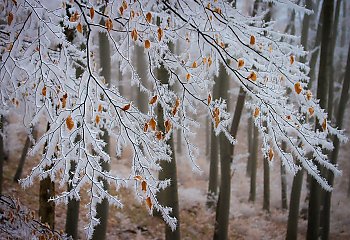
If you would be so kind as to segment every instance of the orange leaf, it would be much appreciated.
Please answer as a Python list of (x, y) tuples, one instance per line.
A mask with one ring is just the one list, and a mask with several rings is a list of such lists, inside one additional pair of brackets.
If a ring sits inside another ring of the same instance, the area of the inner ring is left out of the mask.
[(145, 123), (144, 126), (143, 131), (146, 132), (148, 131), (148, 123)]
[(188, 82), (191, 77), (191, 74), (189, 73), (187, 73), (186, 75), (186, 79)]
[(140, 181), (142, 180), (142, 176), (138, 175), (137, 175), (133, 177), (135, 178), (133, 179)]
[(98, 112), (102, 112), (103, 108), (101, 104), (99, 104), (98, 107)]
[(146, 20), (149, 24), (152, 20), (152, 15), (149, 11), (146, 15)]
[(254, 111), (254, 114), (253, 115), (255, 118), (259, 116), (260, 112), (260, 110), (257, 106)]
[(294, 87), (297, 94), (300, 94), (302, 90), (302, 88), (300, 82), (296, 82), (298, 83), (295, 83)]
[(42, 89), (42, 95), (45, 96), (46, 96), (47, 92), (47, 89), (45, 85)]
[(130, 13), (130, 20), (134, 18), (135, 14), (134, 10), (133, 9)]
[(217, 128), (220, 122), (220, 118), (218, 116), (214, 118), (215, 122), (215, 128)]
[(164, 138), (163, 133), (162, 131), (157, 131), (156, 133), (156, 137), (158, 140), (162, 140)]
[(271, 147), (269, 150), (268, 156), (270, 161), (272, 161), (272, 160), (274, 156), (274, 153)]
[(71, 22), (75, 22), (79, 19), (79, 15), (77, 11), (72, 15), (71, 14), (70, 20)]
[(107, 29), (108, 33), (113, 27), (113, 23), (111, 19), (109, 18), (108, 18), (105, 23), (105, 25)]
[(7, 21), (9, 26), (10, 25), (11, 25), (12, 22), (14, 18), (14, 16), (12, 12), (9, 12)]
[(163, 30), (159, 27), (157, 31), (158, 33), (158, 41), (162, 41), (161, 40), (163, 36)]
[(311, 100), (312, 96), (312, 93), (309, 89), (306, 94), (306, 96), (307, 100)]
[(178, 108), (180, 104), (180, 100), (181, 99), (177, 98), (175, 103), (175, 107)]
[(147, 188), (147, 185), (146, 181), (142, 181), (141, 186), (142, 191), (146, 192)]
[(212, 99), (211, 94), (208, 94), (208, 99), (207, 97), (208, 106), (210, 104)]
[(79, 33), (82, 33), (82, 26), (80, 22), (79, 22), (76, 28)]
[(72, 130), (74, 126), (74, 122), (71, 116), (72, 115), (69, 115), (66, 120), (66, 124), (68, 129), (71, 130)]
[(124, 111), (126, 111), (130, 109), (131, 105), (131, 103), (127, 104), (121, 109)]
[(123, 6), (120, 6), (119, 11), (120, 11), (120, 15), (123, 16), (124, 10)]
[(149, 210), (152, 210), (152, 205), (153, 205), (151, 201), (151, 199), (152, 198), (148, 197), (146, 199), (146, 205), (148, 206)]
[(151, 45), (150, 41), (148, 39), (146, 40), (145, 41), (144, 45), (146, 49), (149, 49)]
[(292, 55), (290, 55), (290, 64), (292, 65), (294, 62), (294, 56)]
[(314, 108), (310, 107), (309, 106), (308, 110), (311, 116), (314, 114)]
[(257, 80), (257, 76), (255, 72), (252, 71), (248, 77), (248, 79), (253, 80), (251, 81), (256, 81)]
[(149, 102), (150, 105), (151, 103), (151, 105), (155, 103), (157, 100), (158, 96), (156, 95), (154, 96), (153, 96)]
[(164, 123), (165, 128), (165, 132), (167, 133), (170, 132), (171, 128), (172, 128), (172, 124), (171, 124), (170, 120), (166, 120)]
[(203, 64), (206, 64), (207, 62), (207, 58), (205, 57), (204, 56), (202, 62), (203, 60)]
[(91, 7), (90, 10), (90, 18), (93, 19), (94, 17), (94, 15), (95, 11), (93, 7)]
[(288, 115), (285, 117), (289, 120), (291, 120), (291, 117), (292, 116)]
[(122, 6), (124, 9), (125, 11), (127, 9), (128, 5), (125, 0), (123, 0), (122, 5)]
[(324, 131), (328, 130), (327, 129), (327, 119), (324, 119), (322, 125), (323, 132)]
[(95, 121), (98, 125), (100, 121), (100, 116), (98, 115), (96, 115), (95, 120)]
[(138, 37), (138, 34), (136, 29), (134, 28), (131, 33), (131, 38), (135, 41), (137, 41)]
[(197, 68), (197, 62), (195, 60), (192, 65), (192, 68)]
[(151, 118), (149, 122), (148, 123), (152, 130), (155, 131), (156, 129), (156, 122), (154, 118)]
[(238, 67), (239, 69), (243, 67), (245, 63), (243, 59), (239, 59), (238, 62)]
[(250, 45), (254, 45), (256, 40), (255, 41), (255, 36), (251, 35), (250, 38)]
[(210, 67), (212, 64), (212, 60), (210, 56), (208, 59), (208, 66)]

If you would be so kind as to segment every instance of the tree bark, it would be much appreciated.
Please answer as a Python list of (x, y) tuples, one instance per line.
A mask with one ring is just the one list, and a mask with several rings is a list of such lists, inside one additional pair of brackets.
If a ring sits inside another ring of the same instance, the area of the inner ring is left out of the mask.
[[(136, 54), (135, 55), (137, 68), (137, 72), (140, 78), (140, 83), (142, 83), (145, 87), (147, 84), (147, 73), (146, 64), (147, 62), (145, 58), (144, 47), (139, 46), (135, 45), (135, 50)], [(144, 113), (147, 113), (148, 107), (148, 95), (137, 87), (137, 95), (136, 99), (137, 101), (137, 105), (140, 111)]]
[(4, 151), (4, 147), (3, 134), (2, 136), (3, 130), (3, 117), (4, 116), (0, 115), (0, 195), (2, 194), (3, 178), (3, 168), (5, 156)]
[[(350, 44), (349, 46), (348, 57), (345, 77), (343, 83), (341, 95), (339, 103), (338, 112), (336, 120), (336, 125), (338, 128), (342, 128), (344, 115), (346, 107), (347, 102), (349, 98), (350, 71)], [(329, 239), (330, 223), (330, 218), (331, 200), (332, 192), (326, 192), (325, 194), (323, 214), (322, 236), (322, 240), (325, 240)], [(336, 166), (337, 162), (340, 144), (339, 140), (335, 135), (334, 140), (334, 148), (331, 154), (330, 162)], [(328, 183), (333, 186), (334, 180), (334, 175), (330, 170), (328, 173)]]
[[(171, 149), (171, 162), (161, 161), (160, 164), (162, 170), (159, 173), (159, 180), (171, 179), (171, 184), (167, 188), (160, 191), (158, 195), (158, 200), (163, 206), (167, 206), (172, 208), (172, 216), (177, 219), (177, 227), (173, 232), (167, 224), (165, 224), (165, 240), (180, 240), (180, 219), (179, 208), (178, 191), (177, 170), (174, 145), (173, 133), (171, 137), (167, 142)], [(166, 69), (162, 65), (158, 70), (158, 79), (160, 79), (162, 84), (168, 84), (169, 75)], [(157, 125), (158, 125), (160, 131), (165, 132), (163, 110), (161, 106), (158, 106), (157, 111), (158, 121)]]
[[(319, 72), (318, 77), (317, 98), (320, 99), (319, 103), (321, 108), (327, 108), (328, 82), (327, 75), (328, 77), (328, 66), (327, 68), (328, 60), (328, 56), (331, 39), (331, 34), (333, 15), (333, 7), (334, 3), (333, 0), (323, 1), (323, 20), (321, 50)], [(312, 177), (310, 185), (310, 193), (308, 217), (307, 240), (316, 239), (319, 237), (320, 211), (320, 199), (321, 189), (317, 181)], [(316, 120), (316, 127), (319, 131), (323, 131), (318, 120)], [(320, 167), (319, 165), (316, 166)]]
[[(42, 223), (47, 223), (52, 230), (54, 229), (55, 223), (55, 202), (49, 200), (55, 196), (55, 185), (53, 181), (51, 181), (50, 177), (46, 177), (40, 181), (39, 194), (39, 216)], [(46, 142), (44, 146), (44, 155), (45, 153), (48, 142)], [(50, 126), (49, 122), (48, 124), (47, 122), (47, 130), (49, 130)], [(47, 170), (51, 167), (48, 167), (48, 168), (44, 170)]]
[(300, 202), (300, 198), (303, 180), (303, 169), (302, 169), (298, 171), (293, 180), (292, 188), (290, 198), (290, 207), (289, 211), (287, 229), (286, 240), (296, 240), (297, 238), (298, 228), (299, 210)]
[[(284, 166), (281, 161), (280, 167), (281, 177), (281, 205), (282, 209), (288, 209), (287, 196), (287, 186), (286, 171), (285, 166)], [(282, 150), (286, 151), (286, 143), (284, 142), (282, 142)]]
[(254, 124), (253, 129), (253, 140), (252, 144), (251, 163), (251, 167), (250, 184), (249, 201), (254, 202), (255, 202), (256, 196), (256, 183), (257, 163), (257, 159), (258, 149), (259, 139), (258, 141), (259, 134), (258, 129)]
[(246, 175), (249, 176), (251, 175), (252, 163), (252, 151), (253, 145), (252, 147), (253, 137), (253, 128), (254, 126), (252, 116), (249, 116), (248, 119), (247, 129), (248, 151), (249, 155), (247, 161)]
[[(232, 159), (234, 152), (234, 148), (222, 132), (219, 137), (220, 143), (220, 153), (221, 173), (221, 177), (220, 190), (216, 212), (216, 217), (214, 235), (213, 240), (226, 240), (228, 237), (229, 215), (230, 204), (231, 184), (231, 167)], [(243, 107), (244, 105), (246, 93), (244, 91), (241, 86), (234, 114), (230, 131), (231, 136), (236, 137)], [(222, 73), (223, 78), (220, 79), (219, 95), (224, 99), (227, 99), (228, 76), (225, 69), (221, 63), (219, 73)]]

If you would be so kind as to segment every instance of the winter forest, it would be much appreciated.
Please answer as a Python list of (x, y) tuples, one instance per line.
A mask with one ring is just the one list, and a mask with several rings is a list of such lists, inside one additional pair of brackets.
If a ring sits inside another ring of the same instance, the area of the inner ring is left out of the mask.
[(348, 140), (350, 125), (349, 83), (350, 75), (350, 1), (346, 0), (56, 0), (0, 0), (0, 239), (216, 239), (350, 239), (350, 146)]

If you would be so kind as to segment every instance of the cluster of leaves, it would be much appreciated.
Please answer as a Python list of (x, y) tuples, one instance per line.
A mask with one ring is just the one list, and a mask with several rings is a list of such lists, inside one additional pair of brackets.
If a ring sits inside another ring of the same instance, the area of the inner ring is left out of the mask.
[(20, 202), (13, 199), (7, 196), (1, 195), (0, 198), (0, 223), (1, 237), (5, 239), (38, 239), (42, 240), (51, 239), (57, 240), (62, 239), (70, 239), (69, 237), (56, 231), (51, 230), (48, 226), (41, 223), (37, 220), (35, 218), (34, 212), (29, 210), (21, 205)]
[[(210, 93), (213, 83), (212, 77), (222, 64), (230, 75), (247, 93), (251, 100), (246, 106), (250, 108), (263, 137), (263, 152), (271, 161), (276, 154), (294, 175), (302, 166), (327, 190), (332, 189), (320, 174), (316, 162), (339, 175), (337, 167), (329, 163), (322, 149), (332, 149), (332, 144), (328, 136), (334, 134), (344, 140), (343, 134), (328, 124), (327, 115), (306, 87), (308, 67), (296, 59), (306, 54), (296, 43), (296, 37), (274, 31), (273, 24), (264, 22), (263, 16), (249, 17), (243, 15), (225, 1), (102, 1), (71, 1), (1, 0), (0, 47), (1, 56), (0, 77), (0, 103), (4, 113), (14, 108), (23, 113), (23, 121), (30, 131), (44, 115), (50, 126), (46, 132), (36, 143), (31, 152), (36, 153), (45, 143), (49, 142), (40, 161), (27, 178), (22, 181), (24, 187), (32, 184), (35, 177), (44, 178), (48, 176), (64, 187), (67, 182), (71, 183), (72, 189), (58, 194), (54, 200), (66, 202), (72, 198), (80, 199), (79, 193), (84, 185), (88, 185), (90, 198), (89, 213), (90, 222), (87, 231), (89, 238), (99, 221), (96, 217), (96, 204), (107, 198), (110, 203), (120, 207), (122, 203), (119, 198), (104, 190), (102, 179), (118, 189), (122, 185), (133, 184), (138, 197), (147, 204), (150, 212), (157, 209), (172, 228), (176, 228), (176, 220), (169, 215), (171, 209), (159, 204), (156, 197), (158, 191), (168, 185), (170, 180), (158, 181), (159, 161), (171, 161), (171, 149), (166, 143), (174, 129), (181, 129), (189, 158), (195, 168), (199, 168), (195, 162), (197, 149), (191, 141), (192, 128), (198, 125), (190, 116), (203, 106), (211, 118), (217, 134), (222, 132), (234, 143), (227, 129), (230, 123), (230, 115), (226, 110), (226, 102), (222, 99), (212, 99)], [(131, 76), (131, 82), (149, 95), (148, 113), (143, 113), (118, 91), (116, 84), (107, 83), (98, 69), (96, 39), (101, 31), (106, 34), (112, 47), (111, 51), (112, 61), (119, 62), (122, 73)], [(132, 167), (128, 179), (102, 170), (100, 160), (110, 162), (110, 154), (104, 151), (103, 130), (116, 139), (116, 151), (119, 156), (123, 148), (129, 146), (133, 150)], [(131, 57), (136, 45), (144, 47), (148, 74), (147, 86), (139, 77)], [(323, 131), (314, 131), (313, 126), (305, 121), (305, 117), (316, 118), (323, 123)], [(165, 132), (158, 129), (156, 106), (162, 106)], [(156, 71), (163, 67), (169, 74), (169, 80), (158, 79)], [(68, 179), (71, 161), (76, 162), (77, 166), (72, 179)], [(288, 153), (281, 149), (282, 140), (288, 145)], [(299, 8), (288, 1), (281, 1), (277, 3)], [(173, 43), (183, 47), (178, 52), (173, 51)], [(76, 75), (76, 68), (85, 69), (80, 76)], [(69, 35), (73, 31), (74, 39), (69, 41)], [(172, 90), (174, 85), (179, 86), (177, 91)]]

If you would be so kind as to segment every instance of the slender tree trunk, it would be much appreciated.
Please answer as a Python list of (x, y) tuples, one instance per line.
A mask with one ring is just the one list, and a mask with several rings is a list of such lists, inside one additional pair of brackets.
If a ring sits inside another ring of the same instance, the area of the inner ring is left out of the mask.
[(286, 240), (296, 240), (297, 238), (298, 228), (299, 210), (300, 202), (300, 198), (303, 180), (303, 169), (302, 169), (298, 171), (293, 180), (292, 188), (290, 198), (290, 207), (289, 211), (287, 229)]
[(270, 176), (269, 159), (266, 157), (265, 156), (263, 160), (264, 164), (264, 180), (263, 197), (263, 210), (266, 210), (268, 213), (270, 210)]
[[(111, 80), (111, 63), (110, 50), (109, 39), (106, 33), (100, 32), (98, 36), (99, 36), (99, 47), (100, 61), (100, 65), (102, 69), (101, 74), (104, 78), (107, 84), (110, 84)], [(96, 209), (96, 213), (97, 211), (96, 217), (100, 220), (100, 224), (95, 227), (92, 238), (94, 240), (102, 240), (106, 239), (107, 223), (108, 218), (109, 206), (108, 199), (104, 198), (101, 203), (97, 204)], [(107, 130), (103, 128), (104, 134), (101, 138), (106, 144), (104, 147), (104, 151), (109, 154), (109, 138)], [(102, 170), (108, 172), (110, 169), (110, 163), (106, 162), (101, 159), (100, 162)], [(103, 183), (104, 188), (107, 192), (109, 187), (107, 181), (104, 180)]]
[[(210, 120), (210, 125), (210, 157), (209, 178), (208, 190), (207, 199), (207, 206), (208, 208), (212, 208), (216, 207), (216, 200), (218, 193), (218, 180), (219, 150), (218, 152), (219, 145), (219, 141), (217, 137), (216, 135), (215, 137), (214, 127)], [(217, 99), (221, 96), (219, 96), (218, 85), (218, 79), (222, 79), (224, 77), (220, 75), (220, 71), (218, 78), (214, 77), (215, 84), (213, 88), (213, 99)]]
[[(327, 73), (328, 56), (330, 44), (333, 14), (333, 7), (334, 3), (333, 0), (323, 1), (323, 24), (320, 63), (318, 79), (317, 96), (320, 100), (319, 104), (324, 110), (327, 106), (328, 84), (328, 73)], [(312, 177), (310, 185), (310, 194), (308, 215), (308, 219), (307, 240), (317, 239), (319, 235), (320, 213), (320, 199), (321, 189), (317, 181)], [(322, 131), (322, 128), (318, 120), (316, 120), (316, 128)]]
[[(160, 191), (158, 195), (158, 200), (163, 206), (167, 206), (172, 208), (172, 216), (176, 218), (178, 222), (176, 223), (178, 224), (175, 230), (173, 232), (167, 224), (165, 224), (165, 240), (180, 240), (180, 218), (179, 209), (177, 173), (176, 159), (175, 156), (173, 134), (168, 141), (172, 153), (170, 162), (165, 161), (161, 161), (160, 164), (162, 170), (159, 173), (159, 180), (171, 179), (171, 184), (165, 189)], [(158, 70), (158, 79), (160, 79), (162, 84), (168, 84), (169, 75), (166, 69), (162, 66)], [(158, 122), (158, 126), (160, 131), (165, 132), (163, 111), (162, 107), (158, 106), (157, 110)]]
[(338, 34), (338, 26), (340, 11), (341, 0), (337, 0), (336, 3), (335, 13), (332, 33), (331, 38), (331, 45), (329, 51), (329, 58), (328, 56), (329, 61), (328, 68), (329, 68), (328, 73), (329, 84), (328, 93), (328, 105), (327, 109), (328, 117), (332, 121), (333, 111), (334, 100), (333, 102), (334, 96), (334, 74), (335, 70), (334, 65), (334, 56), (336, 45), (337, 38)]
[[(338, 107), (337, 122), (336, 126), (342, 129), (344, 115), (346, 107), (347, 102), (349, 97), (350, 73), (350, 44), (349, 46), (348, 57), (345, 77), (343, 83), (341, 95)], [(326, 192), (325, 195), (324, 203), (323, 218), (322, 239), (325, 240), (329, 239), (330, 223), (330, 216), (331, 200), (332, 192)], [(331, 160), (330, 158), (331, 163), (336, 165), (338, 157), (339, 149), (339, 140), (335, 135), (334, 142), (334, 148), (331, 154)], [(334, 181), (334, 174), (330, 171), (329, 171), (327, 180), (330, 185), (333, 185)]]
[[(281, 161), (280, 167), (281, 177), (281, 203), (282, 209), (288, 209), (287, 196), (287, 186), (286, 171), (285, 166), (284, 166)], [(282, 142), (282, 150), (286, 151), (286, 143), (284, 142)]]
[(256, 184), (257, 164), (257, 158), (259, 141), (258, 140), (259, 135), (258, 128), (255, 126), (253, 126), (253, 140), (252, 144), (251, 161), (251, 167), (250, 184), (249, 201), (254, 202), (255, 202), (256, 196)]
[(3, 168), (5, 156), (4, 152), (4, 148), (3, 133), (3, 117), (4, 116), (0, 115), (0, 195), (2, 194), (3, 178)]
[[(80, 201), (75, 199), (70, 199), (67, 205), (66, 223), (65, 230), (65, 231), (69, 237), (70, 235), (74, 240), (78, 239), (78, 227), (79, 213)], [(75, 172), (76, 168), (76, 163), (73, 161), (71, 161), (71, 166), (69, 176), (70, 174), (70, 179), (72, 179), (74, 175), (73, 173)], [(72, 190), (72, 185), (68, 183), (68, 191)]]
[(208, 156), (209, 156), (210, 150), (210, 131), (211, 127), (210, 129), (211, 124), (210, 121), (209, 116), (206, 116), (205, 125), (206, 126), (205, 130), (206, 146), (206, 150), (205, 155)]
[[(55, 185), (53, 181), (51, 181), (50, 177), (46, 177), (40, 181), (39, 196), (39, 216), (41, 220), (42, 223), (47, 223), (53, 231), (55, 224), (55, 202), (53, 201), (48, 201), (55, 196)], [(48, 142), (46, 142), (44, 148), (44, 154), (46, 151), (46, 149)], [(47, 131), (50, 127), (50, 124), (48, 122), (47, 127)], [(50, 168), (46, 169), (47, 170)]]
[(248, 121), (247, 130), (248, 134), (247, 138), (248, 142), (248, 151), (249, 155), (247, 161), (246, 175), (249, 176), (251, 175), (252, 163), (252, 151), (253, 145), (252, 147), (253, 139), (253, 128), (254, 126), (252, 116), (250, 116), (248, 117)]
[[(137, 72), (140, 78), (140, 82), (145, 86), (147, 86), (147, 71), (146, 66), (147, 62), (145, 58), (144, 48), (136, 45), (135, 47), (136, 51), (135, 58), (136, 58)], [(140, 88), (137, 88), (137, 105), (140, 111), (144, 113), (147, 113), (148, 107), (148, 96), (145, 92), (141, 91), (140, 92)]]
[[(231, 183), (231, 165), (232, 159), (234, 152), (234, 148), (222, 132), (219, 137), (220, 141), (220, 153), (221, 173), (221, 177), (220, 190), (216, 212), (216, 217), (214, 235), (213, 239), (218, 240), (224, 240), (228, 239), (229, 213), (230, 205)], [(240, 90), (232, 122), (230, 133), (235, 139), (236, 137), (244, 103), (246, 94), (241, 87)], [(220, 95), (223, 99), (227, 99), (227, 90), (228, 82), (229, 78), (224, 67), (221, 64), (219, 72), (225, 77), (220, 79), (220, 84), (219, 91)]]

